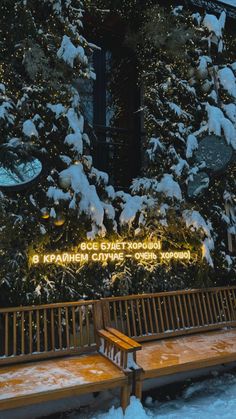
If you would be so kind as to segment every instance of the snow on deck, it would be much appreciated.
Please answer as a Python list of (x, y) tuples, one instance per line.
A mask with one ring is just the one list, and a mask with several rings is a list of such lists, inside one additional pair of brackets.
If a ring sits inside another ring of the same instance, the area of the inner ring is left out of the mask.
[(137, 364), (142, 367), (147, 374), (153, 370), (159, 370), (158, 374), (163, 375), (183, 370), (183, 365), (189, 366), (188, 369), (195, 368), (199, 366), (203, 367), (207, 365), (214, 365), (219, 364), (225, 360), (235, 358), (236, 361), (236, 330), (222, 330), (218, 331), (213, 331), (184, 336), (149, 342), (144, 345), (142, 350), (137, 353)]
[(1, 367), (0, 374), (0, 401), (15, 397), (19, 397), (27, 395), (55, 390), (87, 384), (98, 383), (102, 381), (118, 381), (124, 377), (123, 373), (109, 361), (99, 354), (92, 354), (75, 357), (70, 357), (30, 363), (26, 364), (14, 365), (6, 367)]

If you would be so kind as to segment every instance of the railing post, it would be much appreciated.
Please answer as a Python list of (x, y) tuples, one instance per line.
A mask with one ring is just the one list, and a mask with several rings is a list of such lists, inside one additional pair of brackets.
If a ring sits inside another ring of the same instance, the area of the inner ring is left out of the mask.
[(102, 311), (103, 317), (104, 327), (111, 326), (111, 322), (110, 311), (109, 301), (107, 301), (104, 299), (101, 301), (102, 305)]
[(102, 306), (101, 301), (94, 301), (93, 308), (93, 315), (94, 329), (96, 341), (98, 348), (100, 345), (100, 339), (98, 335), (97, 331), (104, 328), (104, 325), (102, 311)]

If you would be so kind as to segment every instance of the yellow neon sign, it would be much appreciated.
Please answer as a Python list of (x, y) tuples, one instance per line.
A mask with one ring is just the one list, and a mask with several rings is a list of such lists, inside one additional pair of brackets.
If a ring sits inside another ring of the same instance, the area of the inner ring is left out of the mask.
[(97, 241), (83, 242), (79, 244), (71, 251), (58, 252), (52, 253), (34, 254), (29, 258), (32, 265), (47, 264), (63, 264), (78, 263), (82, 264), (92, 262), (106, 263), (111, 262), (116, 263), (125, 261), (130, 259), (138, 262), (139, 263), (164, 263), (173, 260), (191, 260), (191, 254), (189, 250), (183, 250), (179, 251), (173, 250), (167, 251), (163, 251), (161, 241), (115, 241), (114, 242), (104, 241), (99, 242)]

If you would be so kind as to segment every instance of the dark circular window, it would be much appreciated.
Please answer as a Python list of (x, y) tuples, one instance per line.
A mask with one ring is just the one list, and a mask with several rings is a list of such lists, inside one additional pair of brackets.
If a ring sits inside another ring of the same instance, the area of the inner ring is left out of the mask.
[(32, 157), (31, 159), (25, 161), (25, 160), (18, 159), (14, 164), (12, 164), (10, 168), (0, 164), (0, 188), (5, 189), (23, 189), (30, 184), (35, 181), (40, 175), (42, 171), (43, 167), (42, 162), (37, 158)]

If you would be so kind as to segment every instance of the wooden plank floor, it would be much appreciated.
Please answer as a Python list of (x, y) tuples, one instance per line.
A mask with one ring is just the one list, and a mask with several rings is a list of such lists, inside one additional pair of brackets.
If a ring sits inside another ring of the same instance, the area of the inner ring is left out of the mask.
[(137, 364), (145, 370), (142, 375), (142, 379), (162, 376), (172, 374), (179, 372), (197, 369), (221, 364), (234, 361), (236, 360), (236, 329), (230, 330), (221, 330), (206, 332), (199, 334), (170, 338), (158, 341), (149, 342), (142, 345), (143, 347), (141, 351), (137, 352)]
[(0, 368), (0, 409), (5, 409), (10, 407), (13, 400), (12, 407), (22, 406), (30, 403), (31, 398), (33, 403), (64, 397), (121, 386), (126, 383), (127, 379), (123, 372), (120, 370), (107, 359), (98, 353), (86, 355), (34, 362), (25, 364), (13, 365)]

